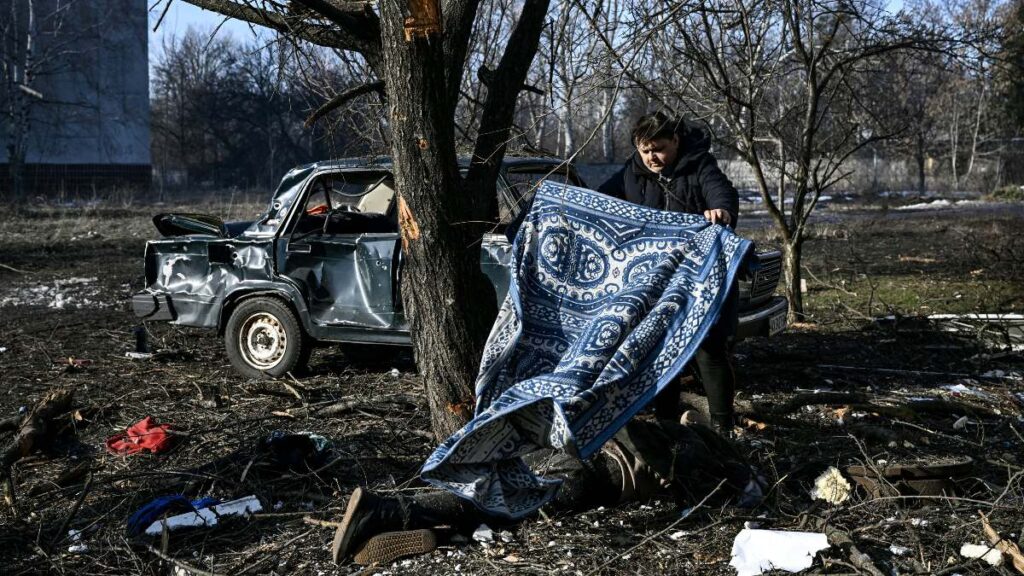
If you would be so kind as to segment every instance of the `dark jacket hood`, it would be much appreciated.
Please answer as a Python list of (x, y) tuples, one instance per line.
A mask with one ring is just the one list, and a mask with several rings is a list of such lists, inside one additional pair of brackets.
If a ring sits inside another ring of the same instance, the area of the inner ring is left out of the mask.
[[(665, 168), (660, 175), (670, 178), (674, 177), (680, 172), (685, 170), (688, 166), (697, 162), (706, 154), (710, 152), (712, 139), (710, 131), (703, 125), (685, 119), (680, 125), (676, 133), (679, 139), (678, 157), (674, 164)], [(650, 171), (643, 162), (638, 151), (634, 150), (631, 157), (636, 173), (645, 176), (656, 176), (656, 174)]]

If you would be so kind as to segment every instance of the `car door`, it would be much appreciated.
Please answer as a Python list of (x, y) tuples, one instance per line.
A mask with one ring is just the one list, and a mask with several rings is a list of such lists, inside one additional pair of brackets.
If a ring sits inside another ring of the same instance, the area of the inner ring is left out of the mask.
[[(325, 174), (313, 182), (301, 210), (286, 236), (280, 273), (298, 283), (306, 293), (308, 309), (313, 322), (324, 327), (395, 329), (404, 326), (404, 317), (396, 311), (397, 294), (395, 276), (400, 238), (396, 226), (389, 225), (387, 213), (378, 212), (382, 203), (369, 202), (365, 192), (374, 190), (374, 181), (379, 186), (380, 173), (371, 172)], [(360, 204), (367, 209), (366, 213), (359, 211)]]

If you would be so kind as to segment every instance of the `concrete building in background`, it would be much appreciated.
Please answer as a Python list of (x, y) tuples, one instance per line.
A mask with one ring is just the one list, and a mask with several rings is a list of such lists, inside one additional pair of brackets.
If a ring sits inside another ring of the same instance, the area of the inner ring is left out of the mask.
[[(0, 91), (0, 192), (9, 189), (12, 144), (21, 141), (25, 155), (23, 177), (27, 193), (49, 197), (62, 193), (83, 193), (94, 189), (126, 186), (148, 189), (151, 178), (147, 3), (140, 0), (9, 0), (0, 4), (0, 38), (3, 42), (0, 66)], [(32, 33), (31, 75), (17, 75), (19, 64), (24, 72), (26, 37)], [(16, 104), (22, 103), (24, 114), (19, 120)]]

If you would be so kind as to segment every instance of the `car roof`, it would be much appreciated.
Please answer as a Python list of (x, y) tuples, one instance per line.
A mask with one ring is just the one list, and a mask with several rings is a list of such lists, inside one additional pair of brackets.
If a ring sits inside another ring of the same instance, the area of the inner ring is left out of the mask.
[[(389, 156), (365, 156), (363, 157), (353, 157), (319, 161), (298, 167), (297, 170), (320, 169), (336, 169), (343, 170), (348, 169), (371, 170), (375, 169), (384, 170), (392, 170), (393, 164)], [(544, 156), (510, 156), (506, 155), (502, 163), (507, 167), (531, 165), (556, 165), (561, 164), (565, 161), (556, 157)], [(467, 167), (470, 162), (470, 156), (459, 156), (460, 167)]]

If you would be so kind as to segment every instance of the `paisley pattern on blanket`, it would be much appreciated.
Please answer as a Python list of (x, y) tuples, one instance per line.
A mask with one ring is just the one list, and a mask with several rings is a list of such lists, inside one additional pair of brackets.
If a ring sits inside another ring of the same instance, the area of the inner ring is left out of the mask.
[(512, 281), (485, 348), (477, 383), (475, 418), (436, 449), (420, 472), (424, 480), (474, 502), (481, 510), (515, 519), (537, 510), (554, 495), (560, 481), (538, 477), (521, 460), (521, 456), (548, 446), (585, 458), (594, 453), (684, 368), (717, 318), (727, 291), (752, 244), (700, 216), (655, 210), (612, 198), (590, 190), (546, 182), (541, 185), (513, 246)]

